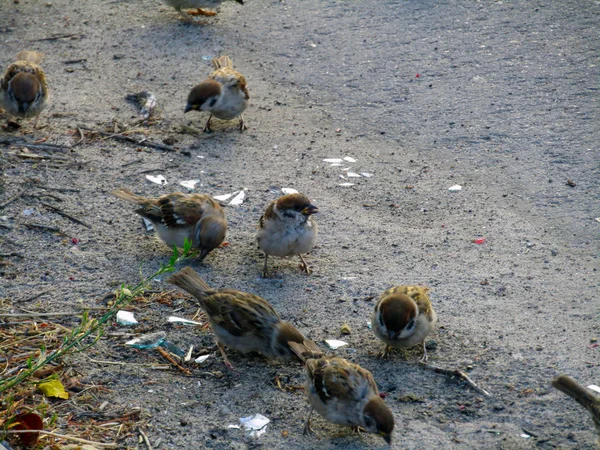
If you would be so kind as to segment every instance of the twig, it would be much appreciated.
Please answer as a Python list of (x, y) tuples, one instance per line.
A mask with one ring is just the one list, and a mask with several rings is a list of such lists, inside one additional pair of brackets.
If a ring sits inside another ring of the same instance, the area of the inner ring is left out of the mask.
[(148, 450), (152, 450), (152, 448), (150, 444), (149, 440), (146, 434), (140, 429), (137, 431), (139, 431), (148, 449)]
[(65, 312), (43, 313), (31, 312), (29, 313), (10, 313), (0, 314), (0, 317), (42, 317), (65, 316), (75, 316), (79, 313), (73, 312)]
[(59, 228), (55, 227), (48, 226), (40, 224), (26, 223), (23, 224), (28, 228), (33, 229), (39, 229), (44, 231), (55, 232), (65, 235)]
[(0, 144), (5, 145), (18, 145), (29, 149), (36, 150), (41, 150), (50, 152), (59, 151), (65, 153), (69, 150), (69, 147), (60, 145), (52, 144), (48, 144), (32, 143), (22, 138), (12, 137), (4, 137), (0, 139)]
[(27, 189), (24, 189), (24, 190), (12, 197), (7, 200), (1, 204), (0, 205), (0, 209), (2, 209), (9, 205), (11, 203), (22, 197), (27, 191)]
[(46, 207), (51, 209), (58, 214), (76, 223), (86, 227), (87, 228), (91, 229), (92, 227), (84, 222), (78, 219), (73, 217), (59, 209), (51, 205), (41, 202), (42, 205)]
[(155, 369), (169, 369), (172, 367), (167, 364), (143, 363), (133, 363), (121, 361), (98, 360), (88, 357), (89, 360), (96, 363), (101, 364), (115, 365), (128, 366), (149, 367)]
[(127, 167), (134, 164), (138, 163), (143, 162), (143, 158), (139, 158), (124, 164), (120, 167)]
[(187, 375), (191, 375), (191, 372), (180, 365), (163, 349), (159, 347), (157, 347), (157, 349), (162, 356), (166, 359), (172, 364), (174, 365), (181, 371)]
[(58, 438), (72, 441), (84, 444), (89, 444), (97, 447), (108, 448), (117, 448), (117, 443), (104, 443), (87, 440), (68, 435), (63, 435), (55, 433), (50, 431), (40, 430), (6, 430), (5, 433), (10, 434), (38, 433), (51, 436)]
[(37, 186), (41, 189), (49, 190), (53, 191), (62, 192), (70, 192), (79, 193), (80, 191), (79, 189), (65, 188), (50, 187), (48, 186), (42, 185)]
[(421, 363), (422, 367), (426, 368), (435, 372), (458, 377), (465, 381), (472, 389), (481, 394), (487, 397), (492, 397), (492, 395), (484, 389), (478, 386), (466, 373), (459, 369), (448, 369), (444, 368), (423, 363)]
[[(36, 294), (28, 298), (23, 301), (25, 303), (29, 302), (42, 296), (51, 292), (53, 291), (51, 290), (47, 290)], [(23, 309), (22, 307), (21, 309)]]
[(21, 258), (25, 257), (21, 254), (16, 252), (12, 252), (8, 253), (0, 253), (0, 257), (4, 258), (13, 257), (17, 257)]
[(88, 127), (80, 126), (81, 129), (97, 133), (102, 136), (108, 137), (116, 140), (128, 142), (147, 147), (165, 151), (170, 152), (177, 152), (177, 150), (170, 146), (150, 142), (144, 139), (140, 141), (134, 138), (129, 137), (121, 134), (115, 134), (93, 129)]
[(22, 159), (41, 160), (49, 160), (68, 161), (68, 158), (63, 157), (59, 156), (46, 155), (42, 155), (26, 153), (10, 153), (11, 156), (14, 156)]
[(72, 33), (74, 34), (64, 34), (56, 35), (46, 38), (35, 40), (32, 42), (53, 41), (61, 39), (64, 39), (76, 37), (78, 40), (86, 36), (82, 34)]
[(63, 61), (63, 64), (67, 65), (80, 63), (85, 62), (87, 62), (87, 60), (86, 58), (82, 58), (80, 59), (76, 59)]
[(70, 148), (74, 148), (76, 146), (80, 144), (84, 141), (85, 137), (82, 131), (78, 126), (76, 129), (80, 136), (80, 139), (76, 142), (73, 144), (72, 144)]

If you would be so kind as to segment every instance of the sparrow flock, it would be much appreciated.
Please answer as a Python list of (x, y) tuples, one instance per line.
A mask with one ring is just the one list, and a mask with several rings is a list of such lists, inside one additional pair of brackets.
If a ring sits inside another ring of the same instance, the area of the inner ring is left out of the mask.
[[(343, 358), (326, 356), (315, 343), (307, 339), (291, 324), (282, 320), (272, 306), (264, 299), (256, 295), (230, 289), (212, 290), (193, 269), (186, 267), (167, 280), (194, 296), (206, 314), (225, 364), (229, 369), (234, 370), (226, 355), (226, 347), (242, 353), (257, 352), (268, 358), (289, 361), (297, 357), (306, 367), (305, 393), (311, 407), (303, 432), (312, 433), (310, 423), (313, 410), (333, 423), (380, 435), (390, 445), (395, 422), (392, 412), (381, 397), (371, 372)], [(153, 224), (158, 237), (169, 247), (183, 247), (187, 239), (197, 251), (201, 260), (224, 242), (227, 229), (227, 220), (221, 204), (207, 194), (174, 192), (155, 198), (145, 198), (125, 189), (116, 189), (111, 194), (138, 206), (135, 212)], [(428, 287), (406, 285), (391, 287), (383, 293), (374, 307), (371, 319), (373, 334), (386, 345), (380, 356), (390, 358), (393, 348), (406, 348), (421, 344), (423, 348), (423, 362), (428, 358), (424, 340), (436, 329), (437, 317), (430, 300)], [(312, 272), (303, 256), (311, 251), (316, 243), (318, 227), (312, 216), (320, 211), (305, 194), (295, 193), (282, 196), (268, 205), (257, 226), (256, 241), (265, 258), (262, 274), (268, 276), (268, 256), (283, 257), (300, 256), (302, 270), (308, 275)], [(188, 96), (184, 113), (194, 110), (210, 113), (203, 131), (210, 132), (212, 116), (222, 120), (238, 119), (240, 131), (247, 129), (243, 116), (250, 98), (245, 77), (233, 68), (232, 60), (227, 55), (212, 59), (214, 70), (207, 79), (192, 88)], [(21, 51), (0, 80), (0, 107), (12, 116), (22, 118), (35, 117), (34, 128), (50, 96), (41, 62), (43, 54), (33, 51)], [(597, 432), (600, 436), (600, 400), (565, 375), (553, 380), (553, 386), (576, 400), (591, 413)], [(217, 13), (203, 8), (217, 8), (224, 0), (162, 0), (178, 11), (186, 22), (198, 24), (193, 15), (213, 16)], [(243, 0), (234, 0), (243, 5)]]

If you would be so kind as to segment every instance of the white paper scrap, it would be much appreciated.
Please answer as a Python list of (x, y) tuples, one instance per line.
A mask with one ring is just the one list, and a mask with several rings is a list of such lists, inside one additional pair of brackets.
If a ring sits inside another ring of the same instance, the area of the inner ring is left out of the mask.
[(244, 428), (250, 432), (248, 433), (250, 437), (258, 437), (266, 432), (267, 424), (271, 421), (266, 417), (258, 413), (251, 416), (244, 418), (240, 418), (240, 423)]
[(294, 194), (298, 193), (298, 191), (292, 188), (282, 188), (281, 190), (283, 194)]
[(364, 176), (362, 177), (366, 177), (368, 178), (373, 177), (373, 174), (365, 172), (361, 172), (360, 175)]
[(242, 204), (245, 198), (246, 194), (245, 192), (246, 190), (245, 189), (240, 191), (239, 192), (229, 203), (230, 206), (238, 206)]
[(168, 316), (168, 322), (177, 324), (192, 325), (202, 325), (202, 323), (200, 322), (195, 321), (187, 319), (174, 316), (170, 316), (169, 318)]
[(116, 315), (117, 322), (121, 325), (131, 325), (138, 324), (138, 321), (134, 318), (134, 314), (133, 313), (128, 311), (121, 310), (117, 312), (117, 317)]
[(208, 355), (204, 355), (200, 356), (194, 360), (196, 363), (200, 364), (206, 361), (210, 356), (210, 355), (206, 354)]
[(448, 190), (453, 192), (460, 191), (462, 188), (462, 186), (458, 185), (454, 185), (449, 188), (448, 189)]
[(340, 158), (327, 158), (323, 160), (323, 162), (332, 163), (342, 163), (343, 160)]
[(352, 178), (359, 178), (362, 176), (354, 172), (347, 172), (347, 177)]
[(339, 186), (346, 187), (352, 186), (355, 184), (353, 183), (346, 182), (344, 183), (340, 183)]
[(154, 226), (151, 221), (150, 221), (147, 219), (142, 217), (142, 220), (147, 231), (152, 231), (154, 230)]
[(355, 163), (357, 160), (351, 157), (347, 156), (343, 158), (343, 160), (351, 163)]
[(596, 392), (600, 393), (600, 387), (596, 385), (590, 385), (588, 386), (587, 387), (587, 388)]
[(345, 342), (340, 340), (325, 340), (326, 344), (328, 345), (330, 349), (335, 350), (343, 346), (349, 345)]
[(343, 165), (340, 163), (334, 163), (329, 166), (331, 167), (339, 167)]
[(152, 176), (154, 175), (146, 175), (146, 179), (152, 182), (160, 185), (164, 185), (168, 184), (166, 179), (164, 176), (160, 175)]
[(178, 183), (182, 186), (187, 188), (188, 189), (193, 190), (196, 184), (200, 182), (200, 180), (185, 180)]
[(239, 192), (240, 191), (237, 191), (231, 194), (225, 194), (221, 195), (213, 196), (214, 199), (220, 201), (224, 201), (228, 199)]

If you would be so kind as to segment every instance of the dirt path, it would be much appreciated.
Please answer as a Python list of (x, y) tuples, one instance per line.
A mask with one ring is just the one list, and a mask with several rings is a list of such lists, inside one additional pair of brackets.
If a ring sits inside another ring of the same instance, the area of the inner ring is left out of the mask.
[[(190, 263), (212, 286), (234, 288), (259, 294), (315, 341), (338, 337), (342, 323), (351, 325), (347, 349), (336, 352), (372, 370), (397, 419), (393, 448), (504, 448), (593, 448), (594, 436), (588, 414), (549, 386), (553, 376), (566, 372), (584, 384), (600, 384), (600, 349), (589, 347), (599, 336), (599, 197), (598, 106), (600, 4), (596, 1), (381, 1), (248, 0), (244, 6), (227, 2), (216, 20), (204, 27), (188, 27), (157, 0), (84, 2), (57, 0), (49, 2), (6, 2), (0, 8), (0, 61), (3, 68), (23, 47), (43, 51), (53, 100), (40, 119), (47, 127), (27, 136), (63, 146), (78, 141), (77, 125), (102, 130), (113, 121), (133, 127), (139, 116), (124, 96), (151, 89), (162, 108), (160, 121), (142, 129), (149, 141), (168, 144), (190, 156), (107, 140), (87, 140), (63, 156), (80, 163), (65, 167), (61, 161), (37, 164), (10, 156), (16, 150), (2, 145), (3, 201), (23, 190), (28, 179), (63, 191), (44, 191), (60, 199), (23, 196), (0, 211), (1, 251), (25, 254), (3, 268), (1, 296), (11, 299), (14, 308), (64, 310), (82, 305), (99, 306), (100, 299), (122, 282), (137, 282), (140, 270), (150, 273), (169, 257), (169, 251), (147, 234), (129, 206), (107, 193), (120, 186), (151, 197), (176, 189), (181, 180), (200, 179), (199, 191), (219, 195), (247, 187), (249, 196), (241, 207), (227, 207), (230, 246), (212, 253), (203, 264)], [(92, 363), (83, 356), (70, 359), (86, 377), (111, 389), (97, 398), (116, 406), (138, 406), (153, 415), (147, 433), (154, 448), (343, 448), (384, 447), (378, 436), (357, 436), (316, 418), (317, 437), (301, 436), (306, 402), (301, 392), (277, 389), (275, 375), (288, 387), (303, 383), (303, 370), (233, 353), (230, 360), (241, 371), (219, 378)], [(429, 285), (441, 325), (430, 361), (437, 366), (462, 369), (494, 395), (489, 400), (460, 383), (417, 366), (417, 351), (385, 361), (375, 358), (382, 345), (365, 326), (377, 296), (390, 285), (409, 283)], [(278, 196), (282, 186), (305, 192), (319, 207), (319, 244), (309, 258), (316, 272), (309, 279), (298, 272), (295, 261), (279, 261), (274, 279), (259, 278), (263, 260), (254, 243), (254, 226), (267, 203)], [(188, 90), (210, 72), (210, 57), (227, 53), (248, 79), (252, 103), (246, 114), (248, 133), (219, 122), (211, 135), (193, 136), (180, 132), (182, 124), (202, 128), (205, 115), (182, 114)], [(179, 346), (212, 347), (212, 335), (165, 325), (174, 308), (159, 304), (136, 305), (139, 332), (165, 330)], [(92, 358), (145, 363), (155, 356), (121, 347), (122, 337), (107, 337), (93, 350)], [(271, 419), (267, 433), (254, 442), (226, 426), (258, 411)], [(64, 236), (24, 227), (27, 221), (60, 228)], [(42, 201), (86, 222), (88, 229), (52, 212)], [(357, 162), (334, 168), (322, 159), (348, 156)], [(146, 173), (164, 175), (170, 183), (164, 188), (145, 180)], [(176, 306), (179, 315), (191, 316), (197, 309), (188, 300)], [(344, 167), (373, 177), (340, 179)], [(225, 371), (219, 358), (212, 358), (205, 371)], [(0, 138), (20, 135), (3, 131)], [(132, 436), (123, 445), (136, 445)]]

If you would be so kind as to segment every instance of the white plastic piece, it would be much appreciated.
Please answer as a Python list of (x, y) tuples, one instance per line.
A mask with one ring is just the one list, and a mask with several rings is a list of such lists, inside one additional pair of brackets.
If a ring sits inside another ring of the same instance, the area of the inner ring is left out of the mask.
[(588, 386), (587, 387), (587, 388), (596, 392), (600, 393), (600, 387), (596, 385), (590, 385)]
[(266, 417), (258, 413), (251, 416), (244, 418), (240, 418), (240, 423), (243, 428), (249, 431), (249, 437), (258, 437), (265, 433), (267, 428), (267, 424), (271, 421)]
[(205, 355), (200, 356), (194, 360), (196, 363), (201, 364), (205, 362), (210, 356), (209, 354)]
[(454, 185), (447, 189), (452, 192), (460, 191), (462, 188), (462, 186), (458, 185)]
[(178, 183), (182, 186), (185, 187), (190, 190), (192, 190), (194, 189), (196, 184), (200, 182), (200, 180), (185, 180)]
[(117, 317), (116, 315), (117, 322), (121, 325), (133, 325), (138, 324), (138, 322), (135, 318), (133, 313), (128, 311), (121, 310), (117, 312)]
[(237, 194), (229, 203), (230, 206), (238, 206), (242, 204), (246, 196), (246, 192), (245, 194), (246, 189), (240, 191)]
[(327, 158), (322, 161), (324, 162), (331, 163), (335, 163), (337, 164), (342, 163), (343, 160), (340, 158)]
[(213, 196), (214, 199), (219, 201), (223, 201), (227, 200), (240, 191), (237, 191), (231, 194), (225, 194), (221, 195)]
[(352, 178), (359, 178), (362, 176), (354, 172), (347, 172), (347, 177)]
[(374, 176), (373, 174), (365, 172), (361, 172), (360, 175), (363, 175), (361, 176), (369, 178)]
[(294, 194), (298, 193), (298, 191), (292, 188), (282, 188), (281, 190), (283, 194)]
[(146, 175), (146, 179), (152, 182), (160, 185), (164, 185), (168, 184), (167, 180), (166, 179), (163, 175), (155, 175), (157, 176), (151, 175)]
[(355, 184), (353, 183), (346, 182), (344, 183), (340, 183), (339, 186), (346, 187), (352, 186)]
[(325, 342), (328, 346), (330, 349), (335, 350), (341, 347), (348, 345), (345, 341), (337, 340), (325, 340)]
[(343, 158), (343, 160), (351, 163), (355, 163), (357, 160), (351, 157), (347, 156)]
[(168, 322), (177, 324), (190, 325), (199, 325), (197, 326), (203, 325), (203, 323), (187, 319), (174, 316), (170, 316), (169, 318), (168, 316)]

